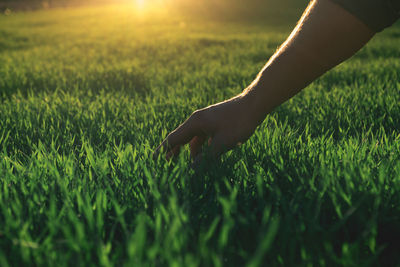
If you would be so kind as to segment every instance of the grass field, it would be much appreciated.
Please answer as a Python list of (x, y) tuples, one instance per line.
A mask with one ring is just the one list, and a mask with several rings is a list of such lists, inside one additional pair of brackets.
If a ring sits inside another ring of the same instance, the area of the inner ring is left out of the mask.
[(223, 156), (219, 163), (208, 164), (196, 173), (190, 168), (188, 149), (171, 163), (161, 157), (153, 161), (152, 152), (164, 137), (196, 109), (235, 95), (248, 85), (289, 32), (296, 18), (283, 22), (278, 17), (259, 20), (241, 18), (237, 21), (167, 13), (143, 14), (129, 6), (113, 6), (46, 10), (0, 16), (0, 266), (61, 266), (65, 265), (88, 266), (289, 266), (362, 266), (375, 265), (390, 266), (400, 264), (400, 96), (400, 25), (381, 33), (353, 58), (322, 77), (301, 93), (271, 113), (247, 143)]

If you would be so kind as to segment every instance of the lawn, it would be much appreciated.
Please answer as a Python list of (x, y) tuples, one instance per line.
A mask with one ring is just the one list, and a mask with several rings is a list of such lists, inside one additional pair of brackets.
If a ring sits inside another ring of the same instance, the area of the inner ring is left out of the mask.
[(95, 7), (78, 7), (15, 13), (0, 16), (0, 266), (245, 266), (359, 266), (400, 264), (400, 103), (400, 24), (379, 34), (355, 56), (314, 82), (306, 89), (271, 113), (246, 143), (223, 156), (218, 162), (209, 162), (196, 171), (191, 169), (188, 148), (170, 163), (163, 157), (152, 160), (153, 150), (164, 137), (196, 109), (232, 97), (246, 87), (294, 26), (296, 18), (273, 16), (263, 19), (242, 18), (236, 19), (163, 10), (142, 12), (129, 5), (108, 5)]

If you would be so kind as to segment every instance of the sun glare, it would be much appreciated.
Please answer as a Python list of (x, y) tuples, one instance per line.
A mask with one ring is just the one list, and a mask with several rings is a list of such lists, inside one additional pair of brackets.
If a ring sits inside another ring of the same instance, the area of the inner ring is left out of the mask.
[(141, 10), (144, 9), (145, 5), (145, 1), (147, 0), (134, 0), (135, 2), (135, 4), (136, 8)]
[(140, 19), (147, 17), (151, 14), (151, 15), (162, 14), (166, 11), (167, 8), (165, 0), (133, 0), (133, 5), (136, 12), (137, 19), (138, 18), (142, 18)]
[(163, 7), (164, 1), (160, 0), (133, 0), (134, 2), (134, 6), (137, 11), (143, 15), (145, 13), (152, 12), (157, 10), (159, 11), (164, 8)]

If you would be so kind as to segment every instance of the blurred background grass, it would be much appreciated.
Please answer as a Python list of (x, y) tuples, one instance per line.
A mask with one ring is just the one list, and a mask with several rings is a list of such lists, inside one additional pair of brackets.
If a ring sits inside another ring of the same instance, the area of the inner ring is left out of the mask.
[(238, 0), (206, 0), (202, 1), (180, 0), (0, 0), (0, 7), (3, 12), (7, 9), (11, 11), (41, 9), (63, 7), (96, 5), (113, 4), (143, 5), (144, 4), (156, 5), (161, 8), (178, 9), (192, 14), (212, 16), (215, 18), (233, 18), (242, 20), (266, 18), (272, 15), (275, 19), (282, 16), (286, 19), (290, 18), (294, 20), (292, 16), (297, 14), (302, 11), (309, 1), (305, 0), (250, 0), (246, 1)]

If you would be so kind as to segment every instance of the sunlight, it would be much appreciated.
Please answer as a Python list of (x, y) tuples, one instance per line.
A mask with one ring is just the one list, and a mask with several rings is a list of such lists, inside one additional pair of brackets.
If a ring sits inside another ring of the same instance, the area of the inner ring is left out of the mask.
[(135, 1), (135, 5), (137, 9), (142, 10), (144, 9), (145, 5), (145, 0), (133, 0)]
[(133, 0), (133, 6), (136, 13), (136, 18), (141, 19), (148, 18), (150, 15), (153, 16), (157, 15), (158, 16), (165, 13), (167, 9), (166, 1), (164, 0)]
[(162, 8), (163, 10), (164, 4), (165, 2), (161, 0), (133, 0), (134, 2), (134, 7), (139, 14), (142, 15), (149, 13), (147, 12), (160, 11)]

